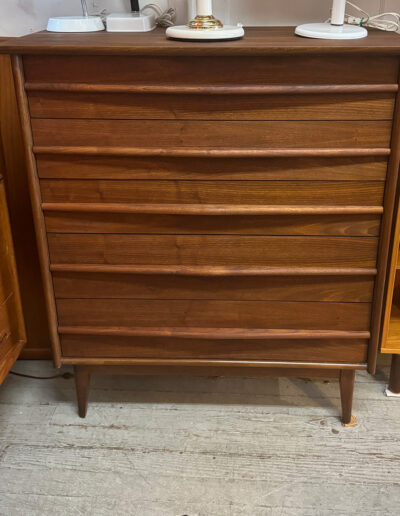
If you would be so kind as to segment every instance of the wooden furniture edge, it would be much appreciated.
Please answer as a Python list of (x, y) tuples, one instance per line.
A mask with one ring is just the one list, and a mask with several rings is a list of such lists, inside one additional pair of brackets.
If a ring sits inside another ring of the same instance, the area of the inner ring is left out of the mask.
[(28, 91), (65, 92), (116, 93), (132, 93), (167, 94), (222, 95), (301, 95), (329, 93), (333, 93), (338, 94), (345, 93), (396, 93), (400, 87), (396, 84), (364, 84), (356, 85), (352, 84), (334, 85), (245, 85), (238, 86), (218, 85), (191, 86), (175, 85), (171, 86), (155, 85), (106, 84), (70, 83), (49, 83), (27, 82), (24, 88)]
[[(381, 339), (382, 319), (382, 312), (384, 305), (385, 295), (385, 291), (387, 283), (387, 274), (391, 272), (396, 263), (390, 255), (390, 247), (392, 234), (393, 214), (396, 206), (397, 186), (399, 176), (400, 158), (400, 93), (398, 92), (396, 96), (391, 142), (391, 154), (389, 160), (387, 181), (385, 190), (384, 207), (384, 212), (382, 220), (381, 233), (378, 254), (378, 275), (377, 273), (372, 312), (371, 338), (368, 353), (368, 370), (371, 374), (375, 374), (378, 350)], [(400, 69), (399, 76), (398, 82), (400, 82)]]
[[(295, 27), (289, 26), (279, 27), (245, 27), (246, 34), (244, 38), (235, 42), (185, 42), (170, 39), (165, 37), (165, 29), (159, 28), (148, 34), (121, 34), (103, 32), (86, 35), (64, 34), (62, 39), (45, 31), (5, 42), (0, 45), (0, 53), (27, 55), (40, 55), (44, 54), (63, 55), (95, 55), (150, 56), (156, 54), (162, 56), (185, 56), (189, 55), (198, 56), (276, 56), (285, 53), (285, 55), (324, 55), (328, 54), (347, 55), (376, 55), (385, 54), (391, 56), (400, 55), (400, 45), (397, 44), (396, 35), (381, 32), (373, 29), (369, 29), (369, 37), (362, 40), (346, 41), (330, 41), (302, 38), (294, 34)], [(265, 34), (268, 34), (269, 41), (265, 41)]]
[[(77, 365), (124, 365), (157, 366), (166, 367), (164, 366), (199, 367), (205, 368), (212, 367), (217, 367), (223, 369), (233, 367), (240, 367), (248, 369), (250, 371), (254, 369), (285, 368), (294, 369), (299, 368), (320, 369), (332, 369), (367, 370), (367, 364), (359, 363), (334, 363), (298, 362), (258, 360), (237, 360), (209, 359), (169, 359), (137, 358), (91, 358), (69, 357), (61, 357), (62, 364)], [(203, 375), (208, 376), (206, 368)]]
[(19, 56), (12, 56), (12, 65), (16, 89), (17, 98), (26, 155), (28, 174), (29, 186), (31, 197), (33, 216), (40, 262), (42, 278), (49, 324), (49, 328), (53, 353), (54, 363), (56, 367), (60, 367), (61, 361), (60, 362), (61, 355), (59, 339), (57, 329), (57, 320), (55, 299), (52, 280), (50, 270), (50, 264), (44, 218), (41, 208), (41, 197), (39, 181), (36, 168), (36, 162), (33, 153), (33, 144), (32, 133), (29, 115), (28, 103), (24, 87), (24, 76), (22, 58)]

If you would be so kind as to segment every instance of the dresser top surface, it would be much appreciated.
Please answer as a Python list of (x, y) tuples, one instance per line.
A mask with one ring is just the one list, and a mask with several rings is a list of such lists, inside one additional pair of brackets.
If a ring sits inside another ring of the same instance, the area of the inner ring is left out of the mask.
[(39, 32), (19, 38), (12, 38), (0, 44), (0, 53), (25, 54), (78, 54), (89, 55), (94, 54), (107, 55), (111, 54), (142, 55), (261, 55), (313, 53), (323, 54), (328, 53), (349, 53), (400, 54), (400, 34), (374, 30), (370, 30), (367, 38), (356, 40), (339, 41), (302, 38), (294, 35), (294, 27), (248, 27), (245, 36), (242, 40), (222, 42), (193, 42), (169, 40), (165, 35), (165, 29), (159, 29), (146, 33), (110, 33), (104, 32), (77, 34)]

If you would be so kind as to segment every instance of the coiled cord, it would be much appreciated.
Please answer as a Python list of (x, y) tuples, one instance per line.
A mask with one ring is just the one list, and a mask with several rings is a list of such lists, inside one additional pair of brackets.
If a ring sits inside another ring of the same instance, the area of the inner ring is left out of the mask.
[(147, 4), (141, 9), (141, 13), (147, 9), (152, 9), (157, 15), (156, 20), (156, 24), (161, 27), (169, 27), (175, 24), (176, 15), (176, 11), (174, 8), (170, 8), (164, 11), (163, 12), (158, 5), (154, 4)]
[[(400, 13), (392, 12), (381, 13), (372, 16), (354, 3), (348, 1), (345, 3), (358, 12), (362, 16), (357, 16), (347, 13), (345, 15), (345, 23), (364, 27), (368, 27), (386, 31), (391, 31), (395, 32), (400, 31)], [(330, 22), (329, 18), (328, 22)]]

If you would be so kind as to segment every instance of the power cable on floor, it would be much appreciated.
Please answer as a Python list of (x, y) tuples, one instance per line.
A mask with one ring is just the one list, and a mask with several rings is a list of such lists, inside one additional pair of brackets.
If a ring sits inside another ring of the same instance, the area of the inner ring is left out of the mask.
[(46, 380), (58, 378), (69, 379), (73, 378), (74, 376), (72, 373), (68, 372), (51, 376), (46, 377), (30, 375), (16, 372), (14, 371), (10, 371), (9, 374), (10, 374), (21, 377), (29, 378), (31, 379)]

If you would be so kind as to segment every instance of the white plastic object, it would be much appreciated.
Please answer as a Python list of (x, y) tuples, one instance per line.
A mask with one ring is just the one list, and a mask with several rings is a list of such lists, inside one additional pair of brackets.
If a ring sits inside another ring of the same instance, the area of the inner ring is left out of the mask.
[(295, 30), (295, 34), (303, 37), (319, 39), (345, 40), (354, 39), (360, 39), (365, 37), (368, 35), (368, 31), (364, 27), (347, 24), (344, 23), (345, 19), (346, 0), (333, 0), (330, 23), (313, 23), (300, 25)]
[(168, 27), (166, 33), (167, 37), (178, 39), (193, 40), (225, 40), (238, 39), (244, 36), (244, 28), (240, 25), (235, 26), (227, 25), (222, 28), (210, 30), (198, 30), (189, 28), (187, 25)]
[(395, 397), (400, 398), (400, 393), (394, 393), (387, 388), (385, 391), (386, 396), (389, 397)]
[(55, 17), (49, 18), (47, 27), (47, 31), (52, 32), (92, 32), (101, 31), (105, 29), (104, 25), (100, 16), (67, 16), (65, 17)]
[(334, 25), (342, 25), (344, 24), (345, 16), (346, 4), (346, 0), (333, 0), (332, 8), (331, 13), (331, 24)]
[(197, 15), (204, 16), (212, 15), (212, 0), (197, 0), (196, 3), (196, 7)]
[(153, 15), (146, 15), (139, 13), (113, 13), (107, 16), (106, 21), (107, 32), (147, 32), (155, 29), (156, 25), (155, 19)]
[(365, 28), (348, 24), (344, 24), (339, 26), (328, 23), (313, 23), (309, 24), (305, 24), (297, 27), (295, 31), (297, 35), (309, 38), (324, 39), (341, 40), (360, 39), (367, 36), (368, 32)]

